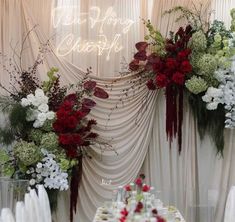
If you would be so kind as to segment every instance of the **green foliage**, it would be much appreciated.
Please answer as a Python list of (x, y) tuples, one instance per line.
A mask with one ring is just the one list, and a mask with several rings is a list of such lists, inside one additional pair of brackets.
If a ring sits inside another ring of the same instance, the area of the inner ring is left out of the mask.
[(43, 91), (45, 92), (49, 92), (53, 86), (56, 81), (57, 81), (58, 77), (55, 75), (59, 70), (58, 68), (52, 67), (47, 73), (47, 75), (49, 79), (48, 81), (44, 81), (43, 84)]
[(224, 129), (225, 113), (224, 109), (222, 105), (221, 106), (220, 104), (216, 110), (207, 110), (206, 105), (207, 104), (203, 102), (201, 98), (202, 94), (195, 95), (190, 93), (190, 95), (188, 92), (188, 97), (189, 103), (193, 112), (193, 114), (197, 122), (198, 130), (201, 138), (202, 140), (205, 135), (207, 132), (215, 144), (217, 149), (217, 153), (223, 155), (224, 143)]

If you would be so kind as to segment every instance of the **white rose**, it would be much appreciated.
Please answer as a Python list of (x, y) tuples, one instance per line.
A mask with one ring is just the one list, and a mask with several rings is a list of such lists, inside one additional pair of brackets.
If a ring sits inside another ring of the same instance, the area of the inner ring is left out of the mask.
[(35, 90), (35, 96), (38, 97), (43, 97), (45, 95), (42, 89), (38, 88)]
[(38, 98), (34, 98), (32, 101), (32, 104), (37, 107), (41, 104), (39, 99)]
[(27, 99), (28, 99), (31, 104), (32, 102), (35, 98), (36, 97), (32, 94), (28, 94), (30, 95), (27, 95)]
[(37, 117), (37, 120), (44, 123), (47, 118), (45, 113), (39, 113)]
[(30, 105), (30, 101), (28, 99), (24, 98), (22, 98), (21, 100), (21, 104), (24, 108), (25, 107)]
[(46, 113), (47, 119), (50, 120), (54, 119), (55, 115), (56, 114), (52, 111), (50, 111)]
[(38, 108), (38, 110), (44, 113), (48, 112), (49, 108), (50, 107), (46, 104), (41, 104)]
[(37, 168), (42, 168), (42, 166), (43, 166), (41, 162), (40, 162), (38, 163), (37, 164)]
[(43, 97), (38, 97), (38, 99), (41, 105), (42, 104), (47, 104), (48, 102), (48, 97), (46, 96), (41, 96)]
[(45, 123), (38, 120), (36, 120), (33, 124), (34, 129), (35, 128), (39, 128), (43, 126), (42, 125)]

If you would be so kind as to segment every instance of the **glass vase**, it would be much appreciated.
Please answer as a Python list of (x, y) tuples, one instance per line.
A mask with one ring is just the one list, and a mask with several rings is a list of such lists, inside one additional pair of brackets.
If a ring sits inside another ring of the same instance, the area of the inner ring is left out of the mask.
[(4, 177), (0, 177), (0, 212), (2, 208), (7, 208), (11, 209), (12, 212), (15, 212), (15, 208), (17, 200), (18, 201), (24, 201), (24, 196), (27, 191), (29, 185), (29, 181), (27, 180), (16, 179), (12, 179)]

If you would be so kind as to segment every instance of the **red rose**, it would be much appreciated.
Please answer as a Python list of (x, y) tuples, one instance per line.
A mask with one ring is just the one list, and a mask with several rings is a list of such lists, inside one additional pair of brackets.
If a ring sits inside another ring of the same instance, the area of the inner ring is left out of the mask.
[(177, 68), (178, 64), (176, 60), (177, 59), (171, 58), (167, 58), (166, 61), (166, 68), (169, 70), (175, 70)]
[(179, 85), (183, 85), (185, 80), (185, 76), (180, 72), (176, 72), (175, 74), (174, 72), (172, 79), (175, 83)]
[(122, 215), (126, 217), (128, 216), (128, 212), (126, 208), (124, 208), (121, 212)]
[(126, 185), (125, 188), (126, 191), (131, 191), (132, 190), (130, 185)]
[(63, 145), (69, 145), (71, 142), (71, 136), (69, 135), (64, 134), (60, 134), (59, 137), (59, 143)]
[(184, 73), (188, 73), (192, 71), (192, 66), (188, 60), (186, 60), (182, 62), (180, 68), (180, 70)]
[(138, 52), (134, 55), (134, 59), (141, 61), (145, 61), (147, 58), (146, 52), (144, 51), (140, 51)]
[(167, 86), (168, 81), (166, 75), (162, 74), (158, 74), (156, 77), (156, 83), (159, 88), (162, 88)]
[(146, 42), (138, 42), (138, 44), (137, 42), (135, 46), (138, 51), (145, 51), (148, 45), (148, 43)]
[(95, 87), (94, 96), (95, 96), (102, 99), (107, 99), (109, 96), (107, 92), (103, 89), (99, 87)]
[(142, 202), (138, 202), (138, 203), (135, 210), (136, 213), (140, 213), (143, 208), (143, 203)]
[(180, 51), (177, 56), (177, 59), (182, 60), (184, 60), (188, 58), (188, 57), (191, 53), (191, 49), (187, 49)]
[(146, 84), (149, 90), (155, 90), (156, 89), (156, 85), (154, 83), (152, 79), (150, 79)]
[(143, 193), (144, 192), (148, 192), (150, 190), (150, 186), (146, 185), (145, 184), (142, 188)]
[(135, 182), (136, 185), (138, 186), (142, 186), (142, 182), (143, 183), (141, 178), (137, 178)]
[(62, 108), (60, 108), (56, 113), (57, 118), (60, 119), (65, 118), (68, 114), (69, 116), (69, 112), (71, 112)]
[(96, 82), (94, 81), (88, 80), (90, 81), (86, 81), (83, 85), (84, 89), (91, 91), (92, 90), (96, 87)]
[(64, 109), (64, 110), (68, 111), (72, 110), (72, 108), (74, 104), (73, 102), (69, 101), (67, 101), (67, 100), (63, 102), (60, 108), (60, 109)]
[(160, 216), (157, 216), (157, 222), (166, 222), (166, 220)]
[(153, 71), (157, 73), (158, 72), (162, 72), (162, 71), (165, 67), (165, 63), (159, 58), (157, 58), (154, 62), (152, 66)]
[(68, 125), (68, 128), (73, 129), (75, 129), (78, 123), (78, 121), (75, 116), (72, 116), (68, 117), (68, 118), (66, 122), (67, 127)]
[(139, 69), (139, 60), (134, 59), (129, 65), (129, 68), (131, 71), (135, 71)]
[(64, 131), (64, 128), (60, 125), (58, 121), (57, 121), (53, 123), (53, 128), (56, 132), (60, 133)]

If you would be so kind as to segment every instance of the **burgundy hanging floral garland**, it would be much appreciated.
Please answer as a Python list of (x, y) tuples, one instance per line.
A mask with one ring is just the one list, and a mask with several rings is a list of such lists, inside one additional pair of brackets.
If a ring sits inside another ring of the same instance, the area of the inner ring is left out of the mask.
[(141, 69), (149, 72), (151, 77), (146, 84), (149, 90), (154, 90), (162, 88), (165, 88), (166, 104), (166, 131), (168, 139), (172, 142), (173, 138), (178, 134), (178, 140), (179, 152), (181, 152), (182, 146), (182, 132), (183, 110), (183, 90), (186, 77), (192, 70), (192, 67), (190, 63), (189, 58), (191, 51), (187, 46), (190, 38), (192, 29), (190, 25), (183, 29), (181, 26), (178, 31), (169, 39), (163, 39), (159, 32), (153, 30), (152, 26), (149, 21), (147, 26), (152, 34), (156, 34), (161, 41), (162, 41), (159, 48), (153, 52), (148, 48), (156, 47), (156, 42), (154, 43), (140, 42), (136, 44), (136, 48), (138, 51), (134, 56), (134, 60), (129, 64), (129, 68), (133, 71)]

